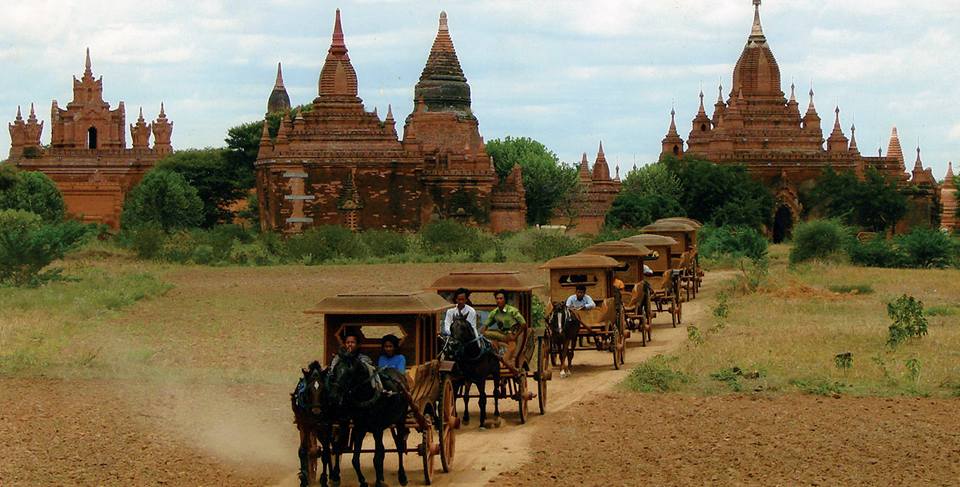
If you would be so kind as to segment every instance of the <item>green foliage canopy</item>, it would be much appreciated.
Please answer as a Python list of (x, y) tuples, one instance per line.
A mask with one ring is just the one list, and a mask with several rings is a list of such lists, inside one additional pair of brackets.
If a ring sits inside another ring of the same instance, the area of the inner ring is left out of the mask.
[(681, 160), (667, 155), (662, 162), (677, 178), (682, 186), (679, 201), (688, 216), (703, 222), (712, 223), (718, 226), (727, 225), (749, 226), (758, 229), (770, 223), (774, 207), (774, 196), (759, 182), (753, 179), (743, 165), (720, 165), (688, 156)]
[(0, 284), (11, 284), (17, 286), (38, 284), (56, 273), (42, 274), (42, 270), (55, 260), (62, 258), (66, 253), (80, 245), (89, 232), (89, 227), (79, 222), (70, 220), (51, 223), (45, 221), (38, 215), (24, 210), (6, 209), (0, 211)]
[(196, 191), (203, 204), (203, 217), (202, 226), (209, 228), (218, 223), (226, 223), (232, 221), (233, 213), (229, 210), (230, 205), (246, 196), (246, 181), (239, 177), (229, 163), (229, 151), (225, 149), (193, 149), (178, 151), (163, 159), (156, 165), (155, 170), (172, 171), (182, 176)]
[(55, 184), (50, 178), (41, 172), (23, 171), (17, 170), (8, 164), (1, 164), (0, 169), (0, 209), (17, 209), (31, 212), (39, 216), (44, 220), (50, 222), (56, 222), (62, 220), (66, 214), (65, 204), (62, 196)]
[(869, 168), (861, 181), (851, 170), (839, 173), (828, 167), (819, 179), (811, 195), (811, 205), (814, 211), (820, 211), (825, 216), (831, 218), (839, 218), (848, 224), (864, 228), (872, 231), (881, 232), (894, 226), (898, 220), (906, 214), (908, 208), (906, 196), (899, 191), (894, 181), (888, 181), (876, 168)]
[(532, 225), (539, 224), (548, 224), (555, 211), (566, 205), (573, 205), (571, 196), (575, 195), (579, 184), (577, 169), (560, 162), (556, 154), (537, 141), (526, 137), (513, 138), (509, 136), (503, 139), (497, 139), (487, 142), (486, 149), (489, 155), (493, 158), (496, 171), (501, 178), (506, 177), (516, 164), (521, 167), (527, 207), (527, 223)]
[(198, 227), (204, 220), (204, 206), (196, 189), (189, 184), (183, 176), (174, 171), (154, 169), (148, 172), (141, 182), (128, 194), (121, 217), (121, 224), (124, 229), (131, 229), (141, 226), (156, 226), (167, 233), (180, 229)]

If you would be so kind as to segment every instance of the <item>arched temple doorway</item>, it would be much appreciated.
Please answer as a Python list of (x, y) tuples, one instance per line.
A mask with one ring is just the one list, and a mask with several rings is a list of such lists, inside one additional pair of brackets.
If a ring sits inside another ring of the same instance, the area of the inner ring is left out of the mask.
[(97, 130), (95, 127), (91, 127), (88, 129), (87, 146), (88, 149), (97, 149)]
[(792, 233), (794, 221), (794, 216), (790, 208), (786, 205), (782, 205), (777, 208), (774, 219), (772, 237), (773, 243), (781, 243), (790, 237)]

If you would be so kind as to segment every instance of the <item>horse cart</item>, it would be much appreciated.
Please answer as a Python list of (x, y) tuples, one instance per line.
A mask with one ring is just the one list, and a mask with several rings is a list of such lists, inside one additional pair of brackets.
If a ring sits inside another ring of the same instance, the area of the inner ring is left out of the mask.
[[(545, 414), (546, 408), (548, 382), (552, 377), (549, 359), (549, 343), (545, 341), (545, 328), (535, 326), (533, 315), (534, 290), (543, 286), (524, 282), (518, 272), (454, 272), (435, 281), (428, 289), (436, 292), (445, 299), (452, 302), (456, 290), (463, 288), (470, 290), (470, 304), (478, 313), (478, 325), (482, 327), (487, 317), (496, 307), (495, 291), (504, 291), (507, 304), (516, 307), (526, 322), (507, 337), (516, 344), (513, 359), (508, 362), (501, 359), (499, 383), (494, 384), (494, 393), (501, 399), (517, 399), (520, 423), (525, 423), (529, 413), (529, 402), (532, 398), (527, 382), (529, 378), (536, 383), (538, 403), (540, 414)], [(467, 399), (480, 396), (468, 395)]]
[[(455, 454), (455, 433), (458, 423), (454, 410), (454, 396), (453, 385), (449, 374), (452, 364), (437, 360), (439, 327), (442, 315), (451, 305), (434, 293), (419, 293), (344, 294), (326, 298), (306, 313), (321, 315), (323, 323), (324, 354), (329, 357), (342, 348), (346, 335), (359, 336), (359, 352), (375, 359), (381, 352), (381, 340), (384, 336), (393, 335), (399, 338), (399, 352), (407, 359), (406, 379), (409, 387), (405, 393), (407, 412), (404, 426), (408, 430), (416, 430), (420, 435), (420, 443), (413, 449), (421, 458), (425, 483), (430, 485), (434, 477), (438, 456), (443, 472), (450, 472)], [(344, 448), (334, 449), (333, 454), (338, 456), (344, 452), (378, 453), (374, 450), (350, 443)], [(348, 429), (341, 437), (354, 438), (349, 430), (357, 426), (351, 421), (342, 426)], [(384, 451), (401, 454), (407, 452), (396, 445)], [(396, 428), (391, 429), (396, 443), (398, 438)], [(316, 456), (311, 459), (315, 472)]]
[[(540, 267), (550, 271), (550, 286), (551, 316), (555, 316), (558, 309), (566, 310), (565, 304), (569, 296), (575, 293), (578, 286), (584, 286), (597, 305), (593, 309), (571, 311), (579, 323), (577, 333), (577, 345), (569, 350), (588, 349), (605, 350), (611, 352), (614, 368), (619, 369), (624, 362), (625, 343), (628, 336), (625, 324), (621, 292), (614, 284), (615, 271), (622, 265), (616, 260), (606, 256), (580, 253), (551, 259)], [(550, 319), (549, 333), (562, 333), (562, 327)], [(554, 355), (562, 352), (554, 349)], [(586, 346), (580, 344), (582, 339)]]
[(652, 271), (652, 275), (647, 281), (650, 286), (650, 298), (655, 310), (653, 317), (660, 312), (667, 312), (671, 314), (672, 325), (675, 327), (682, 322), (682, 304), (680, 296), (682, 270), (671, 267), (670, 251), (678, 244), (677, 240), (671, 237), (650, 233), (645, 233), (623, 239), (620, 241), (636, 244), (641, 244), (652, 250), (657, 257), (646, 262)]
[(641, 233), (660, 235), (670, 237), (676, 240), (677, 244), (671, 247), (671, 267), (680, 270), (679, 284), (681, 289), (685, 291), (687, 300), (695, 298), (702, 280), (697, 262), (697, 232), (702, 225), (695, 221), (679, 217), (663, 219), (641, 228)]
[(651, 321), (652, 317), (651, 306), (652, 289), (645, 280), (644, 269), (644, 262), (648, 260), (657, 259), (659, 255), (642, 244), (622, 241), (609, 241), (593, 245), (583, 250), (583, 254), (602, 255), (615, 259), (620, 265), (615, 270), (615, 276), (623, 285), (623, 312), (628, 330), (637, 330), (641, 332), (641, 340), (643, 347), (651, 337)]

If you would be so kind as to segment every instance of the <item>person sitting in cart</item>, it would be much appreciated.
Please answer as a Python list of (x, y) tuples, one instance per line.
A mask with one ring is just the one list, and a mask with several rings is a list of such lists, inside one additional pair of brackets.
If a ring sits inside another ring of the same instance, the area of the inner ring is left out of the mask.
[(575, 294), (567, 298), (566, 303), (567, 308), (574, 310), (586, 310), (595, 309), (596, 305), (594, 301), (590, 296), (586, 294), (586, 286), (582, 285), (578, 285), (575, 289)]
[(515, 307), (506, 303), (506, 291), (500, 289), (494, 293), (497, 307), (489, 313), (482, 329), (482, 334), (492, 341), (503, 357), (509, 362), (515, 353), (516, 345), (515, 337), (521, 326), (526, 324), (525, 320), (519, 310)]
[[(359, 331), (350, 330), (345, 333), (342, 344), (342, 352), (358, 357), (362, 362), (373, 368), (373, 362), (370, 357), (360, 352), (360, 336)], [(334, 355), (330, 367), (333, 368), (339, 361), (339, 353)]]
[(388, 334), (381, 339), (381, 344), (382, 350), (381, 354), (378, 358), (378, 367), (381, 369), (393, 369), (404, 373), (406, 369), (405, 355), (398, 353), (400, 342), (398, 337), (392, 334)]
[(458, 316), (465, 319), (472, 327), (474, 336), (480, 337), (477, 328), (477, 313), (471, 306), (467, 304), (470, 292), (464, 288), (458, 288), (454, 294), (454, 300), (456, 307), (447, 310), (440, 335), (447, 336), (451, 335), (451, 326), (453, 322)]

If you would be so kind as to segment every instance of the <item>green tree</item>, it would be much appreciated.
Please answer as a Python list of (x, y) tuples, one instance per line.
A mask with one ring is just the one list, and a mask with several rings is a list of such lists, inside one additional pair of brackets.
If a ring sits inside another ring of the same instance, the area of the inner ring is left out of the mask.
[(128, 194), (121, 217), (121, 224), (124, 229), (128, 230), (143, 226), (156, 225), (168, 234), (174, 230), (197, 227), (204, 221), (203, 203), (198, 195), (198, 191), (188, 183), (183, 176), (173, 171), (155, 169), (148, 172), (141, 182)]
[(547, 224), (555, 212), (569, 194), (576, 191), (579, 183), (577, 169), (560, 162), (556, 154), (545, 147), (542, 143), (526, 137), (514, 138), (509, 136), (503, 139), (490, 140), (486, 145), (487, 152), (493, 158), (496, 171), (501, 178), (506, 177), (515, 165), (519, 165), (522, 170), (527, 209), (527, 223), (532, 225), (537, 224)]
[(182, 176), (196, 191), (203, 204), (203, 217), (202, 226), (209, 228), (219, 223), (229, 223), (234, 216), (229, 206), (246, 196), (245, 181), (240, 180), (228, 161), (228, 149), (191, 149), (178, 151), (162, 159), (154, 170), (172, 171)]
[(605, 225), (614, 228), (638, 228), (649, 224), (661, 218), (682, 215), (683, 211), (678, 201), (674, 198), (665, 194), (646, 194), (636, 191), (622, 191), (614, 201), (606, 216)]
[(43, 217), (27, 211), (12, 209), (0, 210), (0, 284), (11, 284), (17, 286), (38, 284), (57, 275), (57, 271), (41, 272), (52, 262), (63, 257), (66, 253), (80, 245), (88, 234), (89, 227), (76, 221), (61, 221), (53, 223), (45, 223)]
[(38, 215), (46, 221), (53, 222), (62, 220), (65, 215), (65, 204), (62, 196), (55, 184), (50, 178), (41, 172), (21, 171), (17, 170), (8, 164), (2, 164), (0, 168), (0, 209), (15, 209), (28, 211)]
[(908, 205), (906, 196), (899, 191), (895, 182), (887, 179), (875, 168), (869, 168), (861, 181), (852, 171), (837, 173), (831, 168), (827, 168), (818, 180), (812, 192), (811, 202), (814, 209), (831, 218), (839, 218), (848, 224), (879, 232), (883, 231), (894, 226), (906, 213)]
[[(263, 121), (255, 121), (242, 124), (229, 129), (225, 140), (228, 150), (227, 161), (235, 172), (237, 180), (241, 188), (248, 189), (253, 188), (255, 184), (255, 175), (254, 164), (258, 155), (263, 126)], [(311, 111), (313, 107), (309, 104), (295, 107), (286, 112), (279, 112), (268, 114), (266, 118), (269, 124), (270, 137), (276, 137), (282, 118), (287, 117), (292, 120), (299, 113), (306, 113)]]
[(623, 180), (622, 191), (637, 193), (644, 196), (653, 195), (662, 195), (678, 199), (683, 191), (682, 183), (666, 164), (658, 162), (630, 170)]
[(753, 179), (743, 165), (721, 165), (688, 156), (681, 160), (667, 155), (662, 161), (681, 183), (682, 191), (679, 201), (689, 217), (719, 226), (728, 225), (747, 226), (758, 229), (770, 223), (775, 202), (772, 194), (759, 182)]

